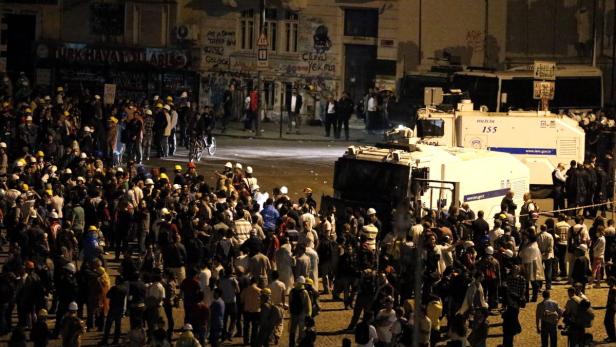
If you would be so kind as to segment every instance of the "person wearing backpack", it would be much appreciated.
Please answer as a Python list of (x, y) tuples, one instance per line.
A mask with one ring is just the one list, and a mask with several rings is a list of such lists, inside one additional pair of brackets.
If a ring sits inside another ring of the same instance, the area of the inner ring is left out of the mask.
[(301, 340), (301, 336), (304, 329), (305, 318), (311, 315), (312, 304), (309, 294), (304, 287), (306, 281), (303, 276), (299, 276), (295, 282), (295, 287), (289, 292), (289, 310), (290, 314), (289, 333), (289, 346), (294, 347), (299, 340)]
[(557, 347), (557, 325), (564, 312), (560, 307), (557, 302), (550, 299), (550, 291), (546, 290), (542, 294), (544, 300), (537, 305), (535, 317), (537, 332), (541, 337), (541, 347), (548, 347), (548, 340), (551, 347)]
[(497, 260), (493, 257), (494, 251), (493, 247), (489, 246), (485, 248), (485, 254), (477, 264), (478, 269), (483, 272), (484, 278), (482, 285), (485, 289), (488, 300), (489, 309), (493, 310), (498, 307), (498, 290), (501, 281), (500, 270), (500, 265)]
[(568, 269), (569, 269), (568, 278), (569, 282), (572, 283), (573, 265), (576, 258), (576, 252), (578, 248), (581, 244), (586, 244), (590, 239), (589, 233), (587, 228), (584, 224), (584, 218), (581, 216), (575, 216), (575, 225), (570, 228), (568, 233), (567, 244), (567, 257), (566, 257)]

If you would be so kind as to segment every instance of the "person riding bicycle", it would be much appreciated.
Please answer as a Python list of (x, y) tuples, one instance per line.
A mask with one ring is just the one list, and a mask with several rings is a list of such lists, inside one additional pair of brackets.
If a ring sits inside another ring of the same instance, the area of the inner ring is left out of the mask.
[(209, 146), (212, 142), (212, 132), (215, 126), (215, 118), (213, 113), (210, 107), (206, 105), (204, 108), (204, 110), (198, 119), (195, 127), (194, 128), (194, 135), (198, 137), (195, 138), (202, 138), (207, 136), (207, 145)]

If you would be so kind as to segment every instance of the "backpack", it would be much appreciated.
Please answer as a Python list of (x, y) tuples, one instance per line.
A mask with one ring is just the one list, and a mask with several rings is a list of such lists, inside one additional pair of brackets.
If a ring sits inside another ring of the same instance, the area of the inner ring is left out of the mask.
[(369, 324), (363, 321), (358, 324), (357, 325), (355, 329), (355, 342), (358, 344), (364, 345), (368, 343), (370, 340), (370, 331)]
[(572, 237), (569, 238), (568, 243), (568, 252), (570, 253), (574, 253), (581, 243), (581, 231), (576, 233), (571, 226), (570, 231), (571, 231)]
[(303, 301), (302, 295), (303, 289), (293, 288), (290, 293), (289, 304), (289, 310), (292, 315), (300, 315), (303, 310), (302, 300)]
[(496, 266), (490, 261), (489, 260), (486, 264), (486, 265), (483, 270), (483, 273), (486, 280), (496, 280), (497, 278)]

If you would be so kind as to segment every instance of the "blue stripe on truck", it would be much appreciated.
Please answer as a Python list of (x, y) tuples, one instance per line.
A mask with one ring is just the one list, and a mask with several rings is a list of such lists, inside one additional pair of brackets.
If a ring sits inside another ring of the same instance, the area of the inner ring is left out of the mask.
[(464, 202), (468, 202), (481, 200), (498, 197), (502, 197), (511, 189), (509, 188), (505, 188), (496, 190), (477, 193), (470, 194), (464, 196)]
[(530, 155), (556, 155), (558, 151), (554, 148), (528, 148), (506, 147), (488, 147), (487, 149), (491, 151), (502, 152), (513, 154)]

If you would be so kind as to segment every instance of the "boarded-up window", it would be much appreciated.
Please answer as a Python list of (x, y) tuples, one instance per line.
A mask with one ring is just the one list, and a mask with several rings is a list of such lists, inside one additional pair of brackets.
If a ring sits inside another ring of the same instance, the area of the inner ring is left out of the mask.
[(153, 47), (164, 46), (166, 45), (167, 29), (167, 23), (165, 9), (157, 8), (154, 9), (142, 8), (139, 14), (140, 21), (139, 32), (139, 37), (138, 44), (144, 46)]

